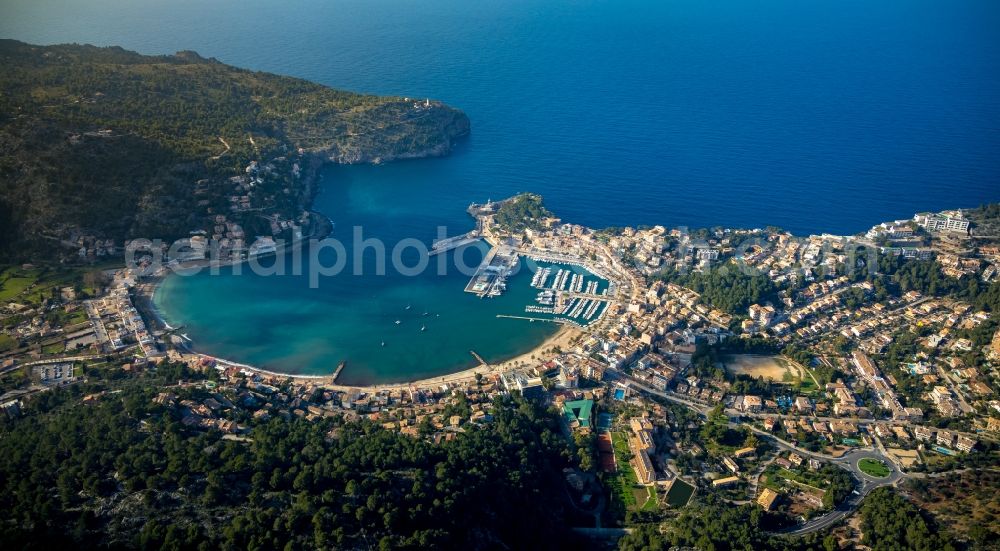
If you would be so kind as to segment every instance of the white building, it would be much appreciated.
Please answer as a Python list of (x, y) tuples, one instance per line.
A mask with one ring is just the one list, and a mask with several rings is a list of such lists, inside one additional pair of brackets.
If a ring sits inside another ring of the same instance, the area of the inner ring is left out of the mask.
[(929, 231), (944, 231), (967, 232), (970, 224), (969, 220), (965, 218), (961, 210), (952, 212), (948, 211), (940, 213), (921, 213), (914, 216), (914, 221)]

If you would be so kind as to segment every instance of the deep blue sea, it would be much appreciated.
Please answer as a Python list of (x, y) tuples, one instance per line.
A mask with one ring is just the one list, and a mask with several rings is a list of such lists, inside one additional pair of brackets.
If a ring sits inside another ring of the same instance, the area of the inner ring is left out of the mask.
[(905, 217), (919, 210), (969, 206), (1000, 198), (1000, 3), (995, 0), (467, 0), (45, 0), (3, 0), (0, 6), (0, 36), (38, 43), (84, 42), (102, 45), (116, 44), (151, 55), (190, 49), (235, 65), (301, 77), (332, 86), (375, 93), (438, 98), (468, 112), (474, 134), (460, 155), (410, 176), (412, 186), (446, 182), (449, 193), (462, 197), (457, 203), (524, 190), (538, 191), (563, 218), (595, 226), (631, 224), (781, 226), (796, 232), (857, 232), (881, 220)]
[[(480, 0), (291, 0), (282, 2), (259, 0), (3, 0), (0, 6), (0, 36), (38, 43), (81, 42), (122, 46), (152, 55), (190, 49), (235, 65), (301, 77), (349, 90), (440, 99), (468, 112), (474, 132), (452, 157), (371, 167), (331, 168), (317, 206), (340, 223), (373, 223), (386, 237), (429, 236), (438, 223), (463, 232), (470, 224), (463, 210), (471, 201), (537, 191), (563, 219), (597, 227), (632, 224), (757, 226), (777, 225), (798, 233), (855, 233), (883, 220), (909, 217), (916, 211), (972, 206), (1000, 199), (1000, 6), (996, 0)], [(241, 293), (282, 293), (281, 286), (241, 281)], [(230, 334), (225, 351), (252, 361)], [(362, 213), (341, 209), (345, 195)], [(537, 333), (511, 349), (538, 342)], [(178, 310), (172, 315), (187, 320), (196, 315)], [(205, 343), (219, 335), (191, 335)]]

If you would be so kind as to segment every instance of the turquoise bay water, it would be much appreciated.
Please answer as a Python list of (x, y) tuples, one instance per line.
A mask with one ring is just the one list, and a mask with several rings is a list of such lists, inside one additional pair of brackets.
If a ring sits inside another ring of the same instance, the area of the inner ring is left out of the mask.
[[(348, 269), (336, 276), (320, 278), (318, 288), (310, 288), (308, 274), (277, 276), (256, 275), (245, 265), (237, 276), (229, 268), (214, 277), (207, 270), (195, 276), (169, 276), (158, 290), (154, 300), (166, 319), (194, 340), (195, 348), (224, 358), (286, 373), (330, 375), (341, 360), (348, 362), (338, 381), (349, 385), (416, 380), (475, 366), (472, 350), (491, 362), (507, 359), (538, 345), (557, 330), (556, 324), (495, 317), (499, 314), (548, 318), (552, 316), (525, 313), (524, 305), (533, 304), (537, 290), (529, 286), (535, 263), (524, 259), (515, 275), (508, 280), (508, 292), (499, 297), (484, 299), (462, 292), (469, 278), (455, 266), (454, 255), (461, 254), (463, 266), (477, 267), (486, 247), (471, 246), (432, 260), (428, 270), (412, 278), (393, 270), (389, 252), (403, 239), (414, 238), (429, 244), (436, 236), (437, 226), (449, 227), (449, 235), (467, 232), (474, 224), (461, 205), (450, 204), (430, 209), (425, 198), (428, 190), (406, 184), (399, 176), (432, 164), (420, 162), (354, 168), (330, 167), (324, 178), (337, 184), (325, 186), (315, 206), (337, 222), (332, 236), (345, 244)], [(365, 239), (376, 238), (386, 244), (386, 275), (377, 275), (374, 250), (364, 250), (360, 276), (353, 273), (353, 228), (361, 228)], [(324, 266), (332, 266), (336, 257), (333, 253), (319, 255)], [(402, 254), (406, 267), (417, 264), (414, 254)], [(439, 275), (437, 262), (445, 258), (444, 275)], [(285, 273), (292, 274), (290, 256)]]
[(509, 279), (510, 291), (500, 297), (486, 300), (461, 291), (468, 279), (461, 276), (440, 278), (433, 276), (396, 281), (397, 276), (382, 281), (345, 275), (322, 281), (319, 289), (311, 290), (303, 281), (292, 278), (218, 277), (168, 278), (155, 298), (160, 309), (172, 323), (184, 324), (183, 332), (193, 337), (196, 349), (279, 372), (330, 375), (340, 361), (348, 362), (338, 381), (346, 385), (409, 381), (456, 371), (476, 365), (470, 351), (474, 350), (490, 362), (510, 358), (543, 341), (556, 330), (555, 324), (498, 318), (495, 314), (524, 315), (524, 307), (534, 296), (528, 271)]
[[(0, 36), (40, 43), (79, 42), (114, 44), (156, 55), (189, 48), (231, 64), (306, 78), (332, 86), (368, 92), (437, 98), (466, 110), (474, 124), (471, 138), (450, 158), (381, 166), (330, 168), (318, 207), (343, 228), (359, 221), (382, 233), (430, 240), (440, 223), (456, 235), (470, 226), (463, 209), (471, 201), (535, 190), (564, 219), (596, 227), (627, 224), (781, 226), (798, 233), (854, 233), (883, 220), (907, 217), (916, 211), (969, 206), (1000, 199), (1000, 3), (993, 0), (482, 0), (304, 0), (293, 2), (234, 0), (147, 2), (128, 0), (7, 0), (0, 5)], [(232, 359), (253, 362), (300, 355), (303, 365), (336, 365), (345, 342), (361, 349), (385, 332), (377, 315), (390, 316), (396, 302), (427, 296), (430, 303), (453, 303), (458, 314), (468, 296), (452, 290), (465, 278), (372, 278), (303, 291), (295, 278), (232, 277), (179, 279), (164, 291), (167, 314), (189, 324), (189, 335), (209, 352), (233, 351)], [(423, 374), (443, 373), (468, 362), (468, 349), (488, 346), (461, 335), (491, 335), (497, 357), (524, 349), (543, 338), (547, 328), (494, 318), (512, 296), (490, 304), (474, 299), (448, 339), (411, 339), (415, 367), (399, 367), (398, 358), (356, 374), (357, 380), (389, 380), (410, 369)]]

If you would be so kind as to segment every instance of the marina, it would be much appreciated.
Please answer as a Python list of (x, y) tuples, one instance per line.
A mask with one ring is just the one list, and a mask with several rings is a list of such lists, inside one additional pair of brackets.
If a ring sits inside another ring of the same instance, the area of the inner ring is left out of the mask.
[(540, 268), (534, 275), (531, 284), (532, 287), (542, 289), (540, 288), (544, 288), (547, 279), (551, 272), (551, 268)]
[[(524, 312), (530, 314), (551, 315), (562, 321), (570, 320), (574, 323), (584, 325), (600, 319), (600, 314), (609, 300), (608, 293), (610, 282), (604, 280), (607, 287), (600, 289), (602, 280), (583, 267), (553, 265), (549, 266), (538, 266), (531, 278), (530, 287), (539, 290), (535, 298), (535, 303), (524, 306)], [(465, 287), (465, 291), (483, 298), (499, 296), (506, 290), (507, 278), (519, 265), (519, 254), (509, 247), (499, 246), (492, 248), (486, 255), (476, 272)]]
[(576, 323), (587, 324), (600, 318), (599, 314), (603, 312), (605, 306), (610, 299), (608, 292), (611, 283), (604, 279), (607, 287), (600, 290), (601, 278), (597, 277), (587, 268), (585, 273), (580, 273), (571, 268), (555, 265), (551, 266), (539, 266), (533, 275), (530, 286), (539, 290), (535, 299), (536, 305), (525, 305), (524, 313), (537, 314), (546, 314), (572, 320)]
[[(571, 255), (557, 253), (549, 251), (542, 252), (537, 250), (524, 253), (525, 257), (536, 263), (547, 263), (555, 265), (580, 265), (581, 261), (580, 259)], [(615, 292), (615, 279), (600, 266), (594, 265), (588, 263), (585, 268), (589, 273), (606, 282), (607, 286), (601, 294), (608, 294), (613, 295)], [(558, 268), (555, 275), (553, 282), (550, 288), (555, 289), (559, 289), (568, 275), (574, 273), (570, 270)], [(594, 285), (594, 294), (598, 291), (599, 285)], [(548, 267), (547, 269), (551, 271), (552, 267)]]
[(554, 305), (555, 296), (555, 292), (551, 290), (544, 290), (536, 295), (536, 302), (542, 305), (549, 306)]

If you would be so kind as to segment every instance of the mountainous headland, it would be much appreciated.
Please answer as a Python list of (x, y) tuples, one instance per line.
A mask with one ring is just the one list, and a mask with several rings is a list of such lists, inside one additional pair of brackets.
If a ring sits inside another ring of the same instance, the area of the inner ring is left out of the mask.
[(139, 237), (173, 239), (199, 233), (231, 240), (234, 251), (249, 245), (255, 237), (294, 237), (298, 231), (308, 235), (317, 220), (307, 212), (316, 191), (317, 170), (325, 163), (373, 163), (445, 155), (471, 129), (467, 115), (435, 100), (367, 95), (337, 90), (304, 80), (236, 68), (188, 51), (166, 56), (147, 56), (115, 47), (80, 45), (36, 46), (12, 40), (0, 40), (0, 61), (6, 69), (0, 77), (0, 177), (4, 182), (0, 194), (0, 257), (14, 262), (50, 258), (53, 251), (92, 259), (119, 253), (126, 240)]

